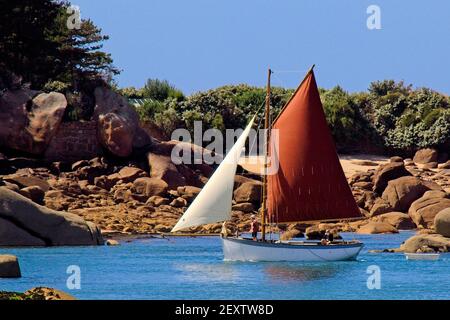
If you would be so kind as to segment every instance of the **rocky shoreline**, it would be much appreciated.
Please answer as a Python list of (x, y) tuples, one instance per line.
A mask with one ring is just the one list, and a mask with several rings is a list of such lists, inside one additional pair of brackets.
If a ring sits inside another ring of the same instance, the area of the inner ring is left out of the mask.
[[(103, 238), (148, 235), (163, 235), (169, 232), (207, 181), (216, 167), (205, 164), (174, 164), (170, 158), (176, 145), (196, 159), (212, 152), (195, 145), (173, 141), (158, 141), (141, 126), (136, 112), (123, 97), (105, 86), (94, 89), (95, 106), (87, 127), (81, 122), (72, 122), (70, 135), (67, 126), (62, 128), (62, 117), (68, 103), (63, 94), (35, 92), (25, 88), (7, 91), (0, 98), (0, 115), (5, 124), (0, 131), (0, 234), (0, 246), (100, 245), (104, 243)], [(354, 196), (363, 216), (362, 220), (351, 222), (336, 221), (332, 223), (301, 223), (277, 226), (274, 231), (282, 231), (285, 238), (305, 236), (310, 239), (320, 239), (326, 229), (332, 230), (337, 238), (339, 232), (348, 231), (362, 234), (395, 233), (399, 230), (419, 229), (416, 247), (408, 246), (401, 250), (448, 251), (448, 211), (450, 207), (450, 164), (448, 154), (429, 148), (417, 151), (413, 159), (393, 157), (386, 161), (368, 157), (351, 160), (346, 156), (341, 160)], [(251, 215), (260, 213), (262, 179), (240, 167), (235, 179), (231, 221), (227, 224), (228, 234), (247, 231)], [(183, 234), (219, 234), (223, 225), (217, 223), (189, 229)], [(347, 165), (353, 165), (358, 170), (348, 170)], [(438, 239), (432, 234), (440, 234), (445, 239)]]
[[(201, 189), (202, 183), (206, 182), (214, 168), (203, 166), (203, 171), (184, 168), (191, 176), (182, 176), (167, 156), (174, 146), (173, 142), (160, 142), (147, 154), (148, 164), (154, 171), (149, 173), (132, 161), (121, 165), (102, 157), (74, 162), (67, 170), (55, 171), (53, 162), (49, 167), (19, 168), (15, 173), (0, 176), (3, 186), (0, 191), (11, 196), (11, 191), (21, 197), (22, 201), (35, 202), (37, 207), (68, 213), (81, 218), (99, 228), (106, 239), (132, 239), (141, 236), (161, 237), (170, 230)], [(338, 232), (356, 232), (361, 234), (396, 233), (400, 230), (419, 230), (414, 248), (409, 243), (398, 250), (407, 251), (448, 251), (448, 238), (438, 239), (435, 228), (435, 217), (439, 214), (438, 225), (442, 226), (440, 232), (448, 237), (445, 221), (450, 206), (448, 161), (433, 168), (410, 160), (394, 157), (388, 162), (379, 165), (375, 163), (369, 164), (367, 171), (353, 173), (348, 180), (356, 200), (365, 218), (354, 222), (279, 225), (286, 238), (305, 236), (311, 239), (319, 239), (327, 228), (332, 230), (338, 238)], [(258, 212), (261, 198), (261, 182), (252, 176), (237, 175), (235, 179), (235, 189), (233, 203), (233, 218), (227, 225), (230, 234), (246, 231), (251, 214)], [(220, 234), (222, 226), (218, 223), (189, 229), (184, 235)], [(193, 185), (176, 186), (172, 177), (184, 182), (195, 177)], [(166, 162), (152, 162), (153, 155), (164, 157)], [(18, 159), (6, 159), (15, 164)], [(155, 177), (155, 170), (161, 178)]]

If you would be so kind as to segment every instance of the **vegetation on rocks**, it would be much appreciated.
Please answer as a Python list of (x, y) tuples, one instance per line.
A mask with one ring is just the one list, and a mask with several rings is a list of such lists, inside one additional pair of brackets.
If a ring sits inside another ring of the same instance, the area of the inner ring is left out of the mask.
[[(448, 97), (427, 88), (414, 89), (401, 82), (386, 80), (371, 83), (367, 92), (349, 93), (339, 86), (329, 89), (320, 89), (321, 97), (328, 122), (339, 151), (347, 152), (358, 151), (399, 154), (411, 156), (416, 150), (426, 147), (435, 147), (445, 151), (450, 145), (450, 101)], [(152, 121), (162, 129), (168, 140), (174, 128), (181, 127), (193, 130), (194, 121), (201, 121), (204, 129), (215, 128), (223, 131), (226, 128), (242, 128), (257, 111), (262, 116), (266, 92), (264, 88), (255, 87), (243, 84), (225, 86), (203, 92), (199, 92), (186, 97), (172, 85), (165, 81), (148, 80), (151, 83), (165, 86), (165, 94), (154, 93), (149, 95), (148, 84), (142, 89), (128, 88), (119, 91), (130, 98), (141, 97), (145, 102), (137, 110), (142, 120)], [(276, 116), (295, 90), (273, 87), (271, 96), (272, 116)], [(169, 95), (173, 90), (178, 95)]]
[(10, 292), (0, 291), (0, 300), (76, 300), (74, 297), (62, 291), (56, 289), (44, 287), (38, 287), (29, 290), (23, 293), (15, 292)]

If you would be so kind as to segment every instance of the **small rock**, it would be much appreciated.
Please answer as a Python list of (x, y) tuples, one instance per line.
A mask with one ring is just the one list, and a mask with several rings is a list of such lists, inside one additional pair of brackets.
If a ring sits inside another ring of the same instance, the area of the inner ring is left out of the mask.
[(89, 161), (85, 160), (82, 160), (78, 161), (74, 163), (73, 163), (71, 167), (72, 171), (76, 171), (81, 168), (84, 167), (89, 166)]
[(252, 203), (239, 203), (232, 206), (232, 210), (245, 212), (248, 213), (253, 212), (255, 209)]
[(158, 207), (162, 205), (166, 205), (169, 203), (169, 199), (158, 196), (152, 196), (147, 200), (146, 205), (148, 205), (154, 207)]
[(21, 277), (21, 273), (19, 263), (17, 257), (13, 255), (0, 255), (0, 278), (19, 278)]
[(170, 203), (170, 206), (177, 207), (186, 207), (187, 205), (187, 200), (183, 198), (179, 197), (175, 199)]
[(390, 160), (391, 163), (395, 162), (399, 162), (401, 163), (405, 162), (402, 160), (404, 159), (398, 156), (393, 156), (395, 157), (391, 157)]
[(117, 246), (121, 244), (116, 240), (112, 239), (109, 239), (104, 243), (108, 246)]
[(168, 189), (168, 185), (164, 180), (157, 178), (153, 178), (143, 177), (135, 180), (133, 184), (133, 189), (137, 192), (135, 193), (144, 194), (148, 197), (157, 196), (161, 196), (165, 194), (167, 194), (166, 193)]

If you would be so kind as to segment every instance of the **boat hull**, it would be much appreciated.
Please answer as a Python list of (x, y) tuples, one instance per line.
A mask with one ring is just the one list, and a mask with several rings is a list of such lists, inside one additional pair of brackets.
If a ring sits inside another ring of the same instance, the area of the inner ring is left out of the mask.
[(439, 260), (440, 256), (440, 254), (434, 253), (405, 253), (406, 259), (409, 260), (426, 260), (430, 261)]
[(222, 238), (224, 260), (229, 261), (294, 261), (315, 262), (336, 261), (355, 260), (364, 245), (359, 242), (355, 242), (327, 245), (321, 245), (317, 243), (299, 242), (292, 241), (279, 243), (254, 241), (250, 239), (236, 238)]

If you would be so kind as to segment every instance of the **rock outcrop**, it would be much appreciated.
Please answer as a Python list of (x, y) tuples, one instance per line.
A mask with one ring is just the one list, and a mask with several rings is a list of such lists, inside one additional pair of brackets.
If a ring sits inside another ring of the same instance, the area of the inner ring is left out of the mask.
[(12, 255), (0, 255), (0, 278), (17, 278), (21, 277), (21, 273), (20, 269), (19, 262), (16, 256)]
[(147, 156), (150, 169), (150, 177), (154, 178), (161, 179), (167, 182), (170, 188), (175, 188), (186, 185), (186, 179), (178, 170), (176, 165), (174, 164), (169, 156), (161, 155), (160, 154), (148, 153)]
[(37, 287), (26, 291), (24, 294), (27, 300), (76, 300), (76, 298), (67, 293), (60, 290), (55, 289), (46, 287)]
[(244, 183), (234, 191), (234, 198), (237, 203), (249, 203), (247, 202), (254, 203), (258, 203), (261, 201), (262, 183), (258, 181), (249, 181), (251, 182), (246, 182)]
[(34, 288), (29, 290), (24, 293), (14, 292), (8, 292), (0, 291), (0, 300), (15, 300), (13, 301), (22, 300), (28, 300), (26, 301), (33, 300), (77, 300), (74, 297), (62, 291), (56, 289), (44, 287)]
[(436, 232), (441, 235), (445, 237), (450, 238), (450, 205), (449, 208), (447, 208), (441, 211), (435, 216), (434, 223), (434, 227)]
[(390, 224), (385, 222), (372, 221), (368, 223), (361, 226), (357, 231), (358, 234), (371, 234), (390, 233), (398, 233), (398, 231), (394, 226)]
[(383, 165), (380, 165), (375, 174), (373, 178), (373, 191), (378, 194), (381, 195), (388, 185), (388, 182), (395, 179), (405, 176), (411, 176), (411, 174), (405, 167), (403, 162), (391, 162)]
[(431, 182), (423, 181), (416, 177), (406, 176), (393, 180), (389, 181), (388, 185), (384, 191), (382, 195), (382, 199), (386, 201), (393, 209), (393, 211), (407, 212), (409, 208), (413, 202), (421, 197), (426, 191), (433, 190), (439, 190), (440, 188), (438, 185)]
[(59, 93), (40, 93), (26, 89), (19, 89), (21, 90), (8, 91), (0, 97), (0, 144), (9, 148), (14, 149), (32, 154), (40, 155), (44, 152), (50, 141), (57, 131), (62, 120), (67, 104), (65, 96)]
[(450, 208), (450, 196), (442, 191), (428, 191), (420, 198), (413, 202), (409, 209), (408, 213), (417, 226), (430, 229), (433, 228), (434, 221), (437, 214), (441, 211), (447, 208)]
[(83, 245), (95, 245), (104, 244), (99, 230), (93, 223), (84, 221), (81, 217), (68, 213), (58, 212), (39, 205), (26, 198), (19, 194), (4, 187), (0, 187), (0, 246), (34, 246)]
[(373, 221), (381, 222), (390, 224), (398, 230), (406, 230), (415, 229), (416, 227), (415, 223), (412, 220), (408, 214), (400, 212), (390, 212), (388, 213), (382, 214), (377, 216), (373, 218)]
[(127, 99), (108, 88), (98, 87), (94, 91), (96, 104), (94, 111), (94, 119), (97, 120), (99, 140), (104, 147), (113, 154), (120, 157), (127, 157), (132, 153), (134, 144), (137, 143), (138, 147), (142, 147), (144, 143), (151, 141), (144, 131), (139, 129), (139, 119), (137, 113), (128, 103)]
[(419, 234), (408, 239), (403, 243), (397, 251), (410, 253), (423, 252), (427, 249), (431, 249), (435, 252), (448, 252), (450, 245), (450, 238), (443, 237), (442, 235), (434, 234)]
[(425, 148), (417, 151), (413, 159), (414, 163), (419, 164), (437, 163), (438, 159), (438, 152), (434, 149), (429, 148)]

